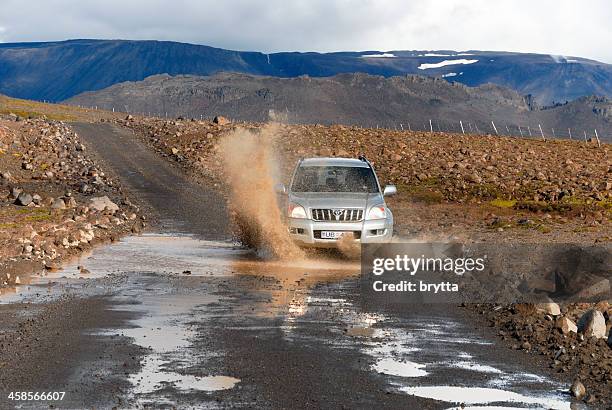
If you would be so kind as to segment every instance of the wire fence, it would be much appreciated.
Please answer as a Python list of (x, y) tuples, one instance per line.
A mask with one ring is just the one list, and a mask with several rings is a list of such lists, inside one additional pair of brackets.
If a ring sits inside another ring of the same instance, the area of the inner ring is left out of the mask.
[[(401, 131), (437, 132), (462, 134), (483, 135), (514, 136), (540, 138), (544, 140), (551, 139), (568, 139), (595, 143), (601, 146), (602, 142), (612, 141), (612, 136), (602, 135), (596, 128), (578, 127), (567, 127), (557, 128), (532, 122), (526, 122), (521, 124), (490, 121), (451, 121), (435, 119), (419, 120), (412, 119), (404, 121), (390, 120), (378, 122), (372, 121), (360, 121), (353, 125), (365, 128), (380, 129), (392, 129)], [(99, 109), (120, 113), (167, 119), (181, 117), (173, 113), (143, 112), (130, 111), (126, 105), (119, 111), (115, 107)], [(289, 114), (285, 118), (275, 113), (275, 120), (288, 123), (301, 123), (297, 121), (291, 121)], [(199, 114), (199, 116), (187, 115), (182, 117), (204, 120), (209, 118), (209, 115)], [(270, 119), (271, 115), (269, 113), (262, 116), (259, 120), (264, 122)], [(226, 117), (232, 122), (248, 122), (250, 121)], [(98, 110), (97, 106), (86, 107), (78, 105), (79, 108)], [(343, 123), (337, 125), (351, 125)]]

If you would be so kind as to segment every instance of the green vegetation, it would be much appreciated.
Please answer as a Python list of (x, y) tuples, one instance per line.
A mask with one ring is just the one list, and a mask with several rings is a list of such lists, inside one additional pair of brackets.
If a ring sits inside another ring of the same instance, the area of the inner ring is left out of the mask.
[(429, 204), (442, 203), (446, 197), (439, 191), (439, 180), (435, 176), (421, 181), (417, 184), (398, 184), (398, 193), (402, 196), (406, 196), (408, 199), (419, 202), (423, 202)]
[(496, 207), (503, 208), (512, 208), (516, 205), (517, 201), (515, 200), (509, 200), (498, 198), (497, 198), (489, 202), (491, 205)]

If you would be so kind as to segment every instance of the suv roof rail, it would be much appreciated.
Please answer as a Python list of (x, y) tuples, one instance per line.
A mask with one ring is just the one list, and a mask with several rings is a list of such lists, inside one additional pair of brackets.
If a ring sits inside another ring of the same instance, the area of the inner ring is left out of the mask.
[(364, 155), (360, 155), (359, 154), (358, 159), (364, 162), (368, 163), (368, 161)]

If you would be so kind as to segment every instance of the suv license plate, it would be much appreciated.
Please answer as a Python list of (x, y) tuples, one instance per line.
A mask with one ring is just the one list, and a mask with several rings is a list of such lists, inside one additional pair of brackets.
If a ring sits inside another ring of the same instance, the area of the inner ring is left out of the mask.
[(321, 238), (324, 239), (337, 239), (341, 237), (345, 234), (345, 232), (339, 231), (321, 231)]

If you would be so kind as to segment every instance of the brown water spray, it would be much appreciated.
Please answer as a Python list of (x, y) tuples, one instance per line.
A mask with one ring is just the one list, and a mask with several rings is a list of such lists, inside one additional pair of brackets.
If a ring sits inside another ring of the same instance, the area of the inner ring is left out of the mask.
[(230, 187), (230, 208), (237, 226), (240, 239), (245, 245), (255, 248), (261, 256), (282, 259), (305, 257), (303, 251), (293, 243), (283, 222), (281, 210), (279, 209), (275, 185), (279, 180), (279, 162), (274, 150), (274, 144), (278, 130), (278, 126), (271, 124), (258, 131), (239, 128), (225, 136), (219, 143), (219, 151), (223, 161), (224, 171)]

